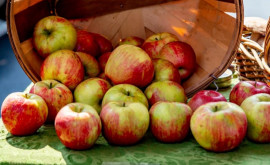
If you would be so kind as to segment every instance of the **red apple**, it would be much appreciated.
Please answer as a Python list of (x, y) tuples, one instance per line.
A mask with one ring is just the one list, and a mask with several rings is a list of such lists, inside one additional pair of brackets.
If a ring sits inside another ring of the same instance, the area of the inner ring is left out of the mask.
[(120, 40), (119, 44), (118, 45), (128, 44), (136, 46), (141, 47), (144, 42), (144, 39), (143, 39), (139, 37), (133, 36), (131, 36)]
[(178, 41), (174, 41), (176, 42), (171, 42), (167, 44), (161, 49), (159, 54), (155, 57), (165, 59), (173, 63), (176, 68), (178, 68), (180, 75), (181, 79), (186, 79), (192, 75), (196, 68), (196, 56), (194, 51), (192, 47), (188, 44), (184, 42)]
[(175, 41), (179, 41), (179, 39), (173, 34), (165, 32), (161, 33), (158, 33), (151, 36), (146, 39), (142, 46), (142, 50), (143, 48), (148, 54), (151, 58), (156, 58), (160, 52), (160, 51), (163, 47), (164, 46), (168, 43)]
[(77, 39), (76, 31), (72, 24), (66, 19), (62, 17), (56, 16), (47, 16), (39, 21), (35, 26), (34, 28), (33, 39), (33, 44), (35, 49), (37, 50), (38, 54), (45, 58), (50, 54), (58, 50), (62, 49), (66, 49), (73, 50), (75, 47)]
[(162, 142), (170, 143), (179, 142), (183, 140), (188, 134), (190, 129), (190, 121), (192, 113), (192, 111), (189, 106), (185, 104), (176, 102), (162, 102), (162, 101), (154, 104), (151, 108), (149, 114), (150, 112), (150, 125), (151, 131), (156, 139), (157, 139)]
[(150, 104), (151, 105), (152, 105), (159, 101), (166, 101), (177, 102), (186, 103), (187, 98), (185, 94), (184, 88), (179, 84), (175, 82), (165, 80), (167, 81), (161, 81), (155, 82), (149, 85), (145, 90), (145, 92), (144, 92)]
[(55, 130), (61, 142), (67, 147), (71, 149), (80, 150), (88, 149), (92, 147), (98, 138), (101, 132), (102, 127), (100, 118), (98, 114), (94, 108), (88, 105), (80, 103), (70, 103), (62, 108), (57, 115), (55, 121)]
[(153, 81), (161, 81), (168, 80), (176, 82), (180, 84), (181, 82), (181, 80), (180, 75), (178, 71), (172, 63), (166, 60), (160, 59), (153, 59), (154, 68), (155, 70), (154, 77)]
[(247, 132), (247, 136), (250, 140), (261, 143), (269, 143), (270, 141), (270, 95), (265, 93), (260, 93), (249, 97), (244, 100), (241, 105), (242, 108), (245, 112), (247, 117), (248, 125)]
[(270, 94), (270, 89), (267, 84), (263, 82), (247, 81), (242, 81), (238, 83), (237, 83), (233, 88), (230, 93), (230, 99), (229, 97), (230, 102), (231, 102), (235, 103), (240, 106), (241, 104), (246, 98), (255, 94), (261, 93), (265, 93)]
[(118, 84), (131, 84), (140, 87), (144, 87), (149, 84), (152, 80), (154, 75), (154, 67), (151, 58), (140, 48), (133, 45), (120, 45), (113, 51), (108, 60), (105, 69), (105, 74), (115, 85)]
[(240, 145), (246, 134), (247, 126), (247, 119), (245, 113), (242, 108), (237, 105), (233, 103), (227, 102), (214, 102), (210, 103), (207, 103), (199, 107), (193, 114), (191, 118), (190, 125), (191, 130), (194, 137), (199, 144), (204, 148), (211, 151), (218, 152), (222, 152), (231, 150), (235, 148)]
[(34, 133), (45, 123), (48, 113), (48, 108), (45, 101), (39, 96), (34, 94), (18, 92), (16, 92), (8, 95), (5, 99), (2, 104), (1, 110), (1, 114), (2, 120), (7, 130), (12, 134), (17, 136), (21, 136), (30, 135)]
[(212, 90), (202, 90), (197, 93), (189, 100), (188, 104), (193, 111), (193, 112), (199, 107), (204, 104), (211, 102), (227, 101), (225, 97), (220, 93), (216, 91)]
[(75, 102), (78, 102), (90, 105), (95, 108), (98, 113), (100, 113), (102, 100), (105, 94), (109, 89), (111, 86), (109, 82), (103, 79), (99, 78), (90, 78), (86, 80), (85, 80), (78, 85), (74, 91), (74, 96)]
[(84, 68), (82, 63), (80, 59), (76, 54), (76, 53), (70, 50), (59, 50), (53, 53), (44, 60), (41, 66), (40, 75), (42, 80), (54, 79), (55, 80), (59, 81), (65, 85), (70, 89), (73, 90), (84, 78)]
[(111, 52), (107, 52), (107, 53), (102, 54), (98, 59), (99, 64), (102, 71), (105, 71), (105, 67), (109, 58), (111, 54)]
[(53, 80), (42, 80), (44, 81), (40, 81), (34, 84), (30, 90), (30, 93), (36, 94), (42, 97), (45, 101), (48, 107), (48, 116), (46, 122), (49, 123), (54, 123), (55, 118), (60, 109), (67, 104), (73, 102), (73, 95), (69, 88), (62, 84), (57, 81)]
[(97, 60), (92, 56), (89, 54), (81, 52), (76, 52), (76, 53), (79, 57), (84, 67), (85, 75), (85, 79), (92, 78), (92, 77), (96, 77), (100, 72), (99, 64)]
[(100, 52), (102, 54), (109, 52), (111, 52), (113, 49), (112, 43), (105, 37), (100, 34), (90, 32), (92, 33), (89, 34), (92, 34), (94, 38), (94, 39), (99, 46)]
[(101, 111), (100, 116), (102, 123), (103, 128), (102, 132), (107, 141), (111, 144), (118, 145), (132, 145), (136, 143), (142, 139), (146, 132), (148, 128), (149, 124), (149, 116), (148, 109), (142, 103), (136, 102), (127, 103), (125, 102), (110, 102), (104, 106)]
[(98, 44), (95, 40), (94, 36), (90, 33), (84, 30), (77, 29), (77, 41), (75, 49), (75, 51), (80, 52), (84, 52), (93, 56), (96, 57), (100, 55), (100, 48)]

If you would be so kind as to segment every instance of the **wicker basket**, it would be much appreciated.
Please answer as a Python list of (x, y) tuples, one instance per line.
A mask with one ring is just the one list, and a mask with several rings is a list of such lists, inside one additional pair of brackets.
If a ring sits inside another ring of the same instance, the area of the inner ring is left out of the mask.
[[(239, 45), (242, 32), (243, 20), (243, 0), (149, 0), (145, 1), (141, 0), (87, 0), (15, 0), (17, 1), (8, 0), (7, 5), (7, 18), (8, 32), (13, 49), (18, 61), (25, 72), (33, 82), (39, 81), (40, 66), (43, 60), (37, 54), (32, 45), (31, 40), (34, 25), (43, 17), (54, 14), (67, 18), (73, 23), (75, 27), (102, 34), (112, 41), (115, 46), (120, 39), (133, 35), (144, 38), (159, 32), (169, 32), (178, 36), (180, 40), (188, 43), (194, 48), (197, 58), (197, 68), (195, 72), (183, 85), (188, 96), (191, 96), (198, 91), (207, 87), (215, 78), (220, 76), (231, 64), (234, 59)], [(230, 16), (225, 12), (235, 13), (235, 17)]]
[(237, 55), (234, 62), (236, 65), (236, 70), (238, 71), (240, 80), (244, 80), (261, 81), (266, 83), (270, 86), (270, 69), (266, 61), (267, 61), (270, 43), (269, 42), (269, 22), (268, 24), (268, 31), (265, 38), (265, 48), (252, 39), (250, 39), (252, 32), (248, 31), (244, 31), (238, 51)]

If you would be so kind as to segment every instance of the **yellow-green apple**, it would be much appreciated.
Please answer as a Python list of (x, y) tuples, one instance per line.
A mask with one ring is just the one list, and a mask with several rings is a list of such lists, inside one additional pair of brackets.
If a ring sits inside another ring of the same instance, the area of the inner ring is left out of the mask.
[(86, 80), (85, 80), (78, 85), (75, 89), (74, 92), (74, 96), (75, 102), (85, 103), (86, 104), (90, 105), (95, 108), (98, 113), (100, 113), (102, 100), (105, 94), (109, 89), (111, 86), (109, 82), (103, 79), (99, 78), (90, 78)]
[(100, 49), (98, 44), (95, 40), (93, 35), (87, 31), (86, 30), (78, 29), (77, 30), (77, 42), (74, 50), (78, 52), (84, 52), (93, 56), (96, 57), (100, 55)]
[(187, 99), (184, 89), (181, 85), (175, 82), (166, 80), (167, 81), (162, 81), (154, 82), (147, 87), (144, 92), (150, 104), (151, 105), (152, 105), (159, 101), (166, 101), (177, 102), (186, 103)]
[(40, 76), (42, 80), (54, 79), (62, 83), (72, 90), (84, 79), (84, 68), (82, 63), (80, 59), (76, 54), (74, 51), (68, 50), (58, 50), (47, 57), (43, 62), (41, 66), (40, 72)]
[(199, 144), (201, 146), (205, 149), (210, 151), (219, 152), (223, 152), (231, 150), (235, 148), (240, 145), (246, 134), (247, 128), (247, 118), (243, 109), (239, 106), (233, 103), (228, 102), (224, 102), (215, 102), (207, 103), (199, 107), (193, 114), (191, 118), (190, 125), (191, 131), (194, 137)]
[(96, 43), (99, 45), (100, 53), (103, 54), (107, 52), (111, 52), (113, 49), (112, 43), (105, 37), (103, 35), (96, 33), (90, 32), (90, 34), (92, 34)]
[(82, 52), (76, 52), (76, 53), (79, 57), (84, 67), (85, 74), (85, 78), (83, 79), (87, 79), (90, 78), (95, 77), (100, 73), (100, 69), (98, 61), (92, 56), (89, 54)]
[(168, 80), (176, 82), (180, 84), (181, 82), (180, 74), (179, 73), (177, 69), (172, 63), (166, 60), (162, 59), (153, 59), (154, 69), (155, 70), (154, 77), (153, 81), (161, 81)]
[(176, 42), (171, 42), (167, 44), (161, 49), (159, 54), (155, 57), (165, 59), (173, 63), (176, 68), (178, 68), (180, 75), (181, 79), (186, 79), (192, 75), (196, 68), (196, 56), (194, 51), (192, 47), (188, 44), (184, 42), (178, 41), (174, 41)]
[(5, 98), (5, 99), (2, 104), (1, 111), (1, 115), (3, 123), (8, 131), (9, 132), (14, 135), (18, 136), (22, 136), (34, 134), (45, 122), (48, 114), (48, 108), (45, 101), (39, 96), (34, 94), (28, 93), (19, 92), (15, 92), (10, 94)]
[(145, 105), (139, 102), (110, 102), (104, 106), (101, 111), (100, 116), (102, 123), (103, 129), (102, 127), (102, 132), (107, 141), (111, 144), (118, 145), (132, 145), (138, 142), (142, 139), (146, 132), (149, 126), (149, 115), (148, 110)]
[(144, 42), (144, 39), (141, 38), (136, 36), (129, 36), (131, 37), (127, 37), (125, 38), (120, 40), (118, 44), (119, 45), (128, 44), (136, 46), (141, 47)]
[(198, 92), (189, 100), (188, 104), (193, 111), (193, 112), (199, 107), (204, 104), (211, 102), (227, 101), (225, 97), (220, 93), (216, 91), (212, 90), (202, 90)]
[(125, 44), (127, 45), (121, 45), (116, 48), (111, 54), (107, 62), (105, 69), (105, 74), (115, 85), (118, 84), (131, 84), (140, 87), (144, 87), (149, 84), (152, 80), (154, 75), (154, 67), (151, 59), (147, 54), (145, 51), (140, 48), (133, 45), (129, 45)]
[(175, 41), (179, 41), (179, 39), (173, 34), (165, 32), (161, 32), (163, 33), (157, 33), (153, 35), (152, 35), (145, 40), (142, 46), (142, 50), (143, 48), (148, 54), (151, 58), (156, 58), (160, 52), (160, 51), (163, 47), (164, 46), (168, 43)]
[(65, 106), (60, 110), (55, 119), (55, 128), (57, 135), (62, 143), (63, 144), (68, 148), (76, 150), (83, 150), (91, 148), (95, 143), (99, 136), (101, 132), (102, 127), (100, 118), (98, 114), (95, 109), (91, 106), (86, 104), (80, 103), (70, 103)]
[(234, 103), (240, 106), (243, 101), (248, 97), (259, 93), (265, 93), (270, 94), (270, 88), (267, 84), (263, 82), (249, 81), (242, 81), (238, 83), (233, 87), (233, 88), (230, 93), (230, 96), (229, 101)]
[(102, 107), (104, 107), (107, 103), (115, 101), (116, 102), (140, 102), (146, 106), (148, 109), (148, 101), (146, 97), (142, 91), (137, 87), (133, 85), (127, 84), (118, 84), (120, 85), (116, 85), (109, 89), (104, 96), (103, 100), (102, 101)]
[(249, 97), (244, 100), (241, 105), (242, 109), (245, 111), (247, 118), (248, 124), (247, 133), (247, 137), (251, 140), (256, 142), (265, 143), (269, 143), (270, 141), (270, 95), (265, 93), (260, 93)]
[(111, 54), (111, 52), (109, 52), (102, 54), (98, 59), (99, 65), (102, 71), (104, 72), (105, 71), (105, 67), (108, 60)]
[(72, 24), (66, 19), (62, 17), (56, 16), (49, 16), (42, 19), (35, 25), (33, 35), (33, 44), (35, 49), (37, 50), (38, 54), (45, 58), (46, 57), (50, 54), (58, 50), (62, 49), (66, 49), (73, 50), (75, 47), (77, 39), (76, 31)]
[(73, 95), (69, 88), (65, 86), (65, 85), (54, 80), (44, 80), (36, 83), (32, 86), (29, 93), (32, 93), (38, 95), (42, 97), (46, 103), (48, 107), (48, 116), (46, 122), (47, 123), (54, 123), (55, 118), (60, 109), (67, 104), (72, 103), (73, 101)]
[(182, 103), (176, 102), (165, 102), (162, 101), (155, 103), (151, 108), (149, 112), (150, 116), (150, 125), (151, 131), (155, 138), (160, 141), (162, 142), (169, 143), (179, 142), (183, 140), (188, 134), (190, 129), (190, 120), (192, 115), (192, 111), (188, 105)]

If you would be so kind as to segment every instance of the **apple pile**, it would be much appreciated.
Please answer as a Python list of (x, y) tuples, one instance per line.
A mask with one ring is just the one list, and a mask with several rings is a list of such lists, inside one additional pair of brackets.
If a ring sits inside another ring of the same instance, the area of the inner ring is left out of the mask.
[[(89, 149), (94, 145), (101, 133), (110, 144), (124, 146), (137, 144), (149, 129), (157, 140), (164, 143), (173, 143), (183, 141), (191, 131), (197, 142), (204, 148), (211, 151), (220, 152), (232, 150), (240, 144), (247, 133), (249, 139), (259, 142), (270, 142), (270, 89), (266, 84), (259, 82), (241, 82), (235, 86), (231, 93), (229, 102), (218, 92), (211, 90), (203, 90), (194, 95), (189, 102), (181, 83), (187, 80), (196, 71), (196, 56), (192, 47), (188, 44), (179, 40), (175, 35), (166, 32), (154, 34), (145, 40), (134, 35), (120, 40), (117, 46), (113, 47), (111, 42), (102, 35), (81, 29), (76, 29), (67, 19), (57, 16), (50, 16), (42, 19), (35, 26), (33, 36), (33, 44), (36, 51), (44, 60), (40, 69), (41, 80), (33, 85), (29, 93), (18, 92), (10, 94), (3, 102), (1, 110), (2, 119), (5, 126), (11, 134), (19, 136), (30, 135), (34, 133), (45, 123), (54, 124), (57, 135), (62, 143), (69, 148), (77, 150)], [(261, 122), (253, 122), (257, 120)]]

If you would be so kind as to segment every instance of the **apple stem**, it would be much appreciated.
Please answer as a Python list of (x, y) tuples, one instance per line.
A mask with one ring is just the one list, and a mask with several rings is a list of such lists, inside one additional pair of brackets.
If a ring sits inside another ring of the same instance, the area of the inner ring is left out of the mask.
[(124, 103), (126, 102), (123, 102), (123, 106), (124, 108), (126, 104)]
[(257, 81), (255, 81), (255, 85), (254, 83), (255, 89), (257, 86)]
[(28, 98), (28, 94), (26, 92), (25, 94), (25, 98)]
[(218, 107), (216, 106), (215, 105), (214, 112), (217, 112), (218, 111)]
[(130, 96), (130, 92), (128, 90), (127, 92), (127, 96)]
[(49, 90), (50, 89), (52, 88), (52, 82), (50, 82)]

